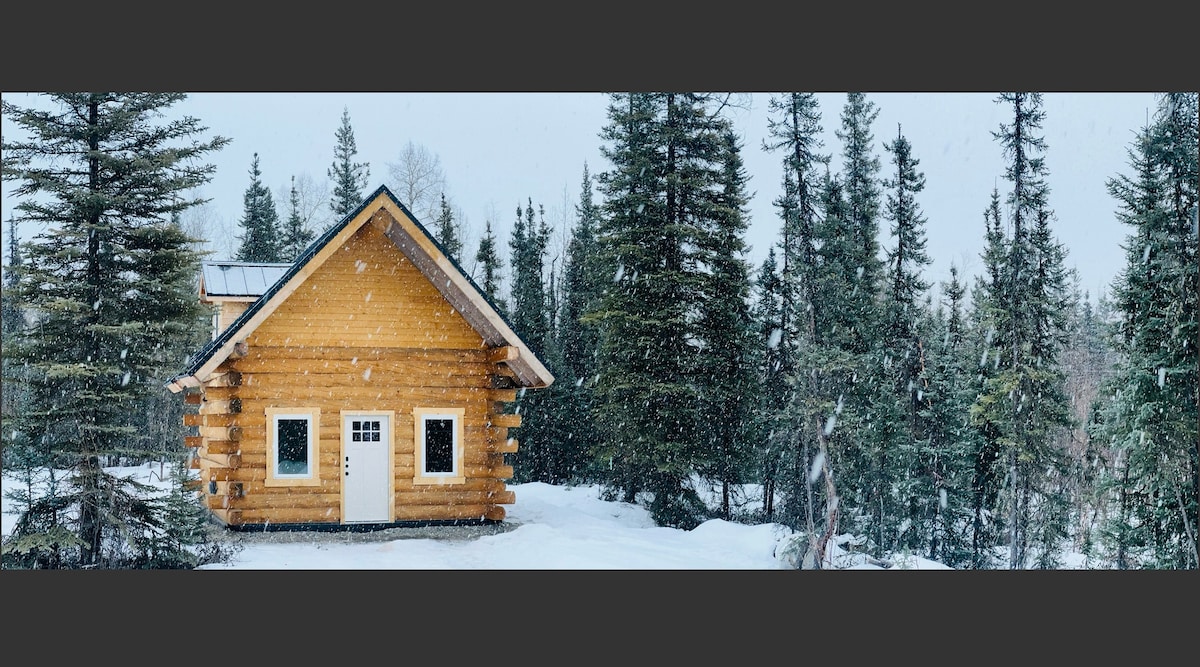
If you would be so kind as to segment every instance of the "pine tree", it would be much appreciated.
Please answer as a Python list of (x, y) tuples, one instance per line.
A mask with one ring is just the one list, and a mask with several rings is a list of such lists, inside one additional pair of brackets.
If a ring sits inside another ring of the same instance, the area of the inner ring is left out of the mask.
[(501, 294), (500, 289), (502, 278), (502, 260), (498, 253), (496, 243), (497, 241), (489, 218), (485, 223), (485, 230), (480, 242), (475, 258), (476, 266), (482, 275), (476, 277), (482, 281), (482, 289), (495, 306), (503, 313), (507, 311), (507, 305)]
[(334, 160), (327, 172), (334, 184), (331, 196), (330, 207), (336, 218), (340, 219), (361, 206), (369, 177), (369, 165), (365, 163), (356, 163), (352, 161), (357, 152), (355, 138), (350, 119), (348, 108), (344, 108), (339, 128), (335, 132), (336, 145), (334, 151)]
[(443, 193), (440, 199), (439, 212), (435, 222), (435, 236), (442, 248), (450, 258), (457, 262), (461, 260), (462, 244), (461, 237), (454, 214)]
[(194, 139), (205, 130), (194, 117), (159, 123), (163, 111), (185, 97), (176, 93), (67, 93), (47, 95), (55, 110), (24, 109), (3, 101), (3, 113), (30, 138), (4, 141), (3, 180), (20, 182), (14, 190), (21, 222), (45, 224), (48, 228), (25, 247), (25, 266), (16, 292), (35, 320), (13, 355), (31, 370), (31, 403), (13, 426), (54, 465), (70, 472), (50, 493), (29, 500), (4, 551), (24, 566), (119, 567), (138, 562), (146, 553), (148, 539), (162, 532), (162, 512), (134, 481), (110, 474), (104, 467), (131, 449), (145, 451), (129, 415), (149, 393), (161, 392), (162, 377), (179, 362), (172, 344), (194, 330), (199, 307), (193, 296), (198, 259), (193, 240), (171, 222), (171, 216), (201, 202), (184, 194), (210, 180), (214, 168), (198, 161), (227, 143), (226, 138)]
[(280, 253), (280, 261), (289, 262), (294, 262), (302, 253), (315, 236), (313, 230), (309, 229), (302, 214), (300, 196), (293, 176), (291, 180), (288, 209), (289, 213), (282, 230)]
[(250, 170), (251, 182), (244, 194), (244, 212), (239, 224), (243, 232), (238, 238), (241, 244), (235, 257), (237, 261), (256, 262), (284, 262), (281, 246), (281, 237), (277, 212), (269, 189), (263, 185), (259, 168), (259, 158), (256, 152), (253, 157)]

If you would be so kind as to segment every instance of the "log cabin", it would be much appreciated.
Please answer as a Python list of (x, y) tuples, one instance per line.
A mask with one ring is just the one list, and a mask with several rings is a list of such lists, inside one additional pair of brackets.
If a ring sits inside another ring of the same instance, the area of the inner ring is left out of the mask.
[(547, 387), (555, 380), (480, 288), (386, 187), (380, 187), (360, 206), (313, 241), (293, 264), (208, 262), (201, 268), (200, 299), (215, 309), (213, 339), (188, 359), (187, 366), (166, 384), (196, 409), (185, 415), (201, 495), (217, 521), (234, 530), (369, 530), (397, 526), (500, 523), (515, 496), (505, 485), (513, 472), (503, 455), (517, 451), (518, 441), (508, 431), (521, 425), (521, 416), (503, 411), (523, 390)]

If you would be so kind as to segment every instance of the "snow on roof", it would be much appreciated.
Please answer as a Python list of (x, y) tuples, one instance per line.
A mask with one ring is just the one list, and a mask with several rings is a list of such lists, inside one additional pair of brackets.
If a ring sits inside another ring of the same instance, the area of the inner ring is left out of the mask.
[(210, 261), (202, 263), (202, 292), (205, 297), (260, 297), (291, 267), (290, 263), (239, 262), (231, 261)]

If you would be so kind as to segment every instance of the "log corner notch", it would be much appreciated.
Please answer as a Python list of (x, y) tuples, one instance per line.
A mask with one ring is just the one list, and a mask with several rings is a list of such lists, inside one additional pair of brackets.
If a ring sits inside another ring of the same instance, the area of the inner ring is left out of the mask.
[(235, 342), (232, 349), (226, 358), (228, 360), (236, 360), (244, 357), (248, 354), (249, 350), (247, 341), (243, 339)]

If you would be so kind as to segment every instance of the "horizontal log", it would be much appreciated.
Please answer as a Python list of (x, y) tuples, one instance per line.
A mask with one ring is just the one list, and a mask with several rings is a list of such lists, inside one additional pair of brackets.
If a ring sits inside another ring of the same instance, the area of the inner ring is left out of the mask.
[(443, 376), (447, 375), (470, 376), (486, 376), (492, 372), (493, 366), (485, 362), (465, 361), (460, 362), (386, 359), (362, 359), (347, 355), (327, 357), (323, 359), (297, 359), (256, 357), (245, 359), (238, 364), (242, 374), (277, 373), (311, 374), (316, 373), (337, 373), (360, 374), (367, 368), (372, 368), (372, 373), (389, 373), (407, 376)]
[(226, 372), (215, 374), (203, 383), (205, 387), (236, 387), (242, 385), (242, 377), (240, 372), (235, 371)]
[(241, 426), (200, 426), (200, 435), (211, 440), (241, 441), (245, 429)]
[(203, 399), (203, 395), (198, 392), (189, 392), (184, 394), (184, 403), (187, 405), (198, 405), (202, 403)]
[(522, 414), (510, 414), (506, 413), (504, 414), (495, 414), (491, 416), (490, 421), (492, 425), (508, 428), (513, 428), (520, 427), (522, 423)]
[(489, 362), (496, 363), (515, 360), (520, 356), (519, 347), (508, 345), (490, 349), (487, 356)]
[(229, 499), (227, 506), (245, 510), (266, 510), (274, 508), (298, 508), (323, 510), (327, 508), (340, 508), (341, 502), (341, 495), (336, 493), (312, 494), (295, 494), (260, 493), (256, 494), (248, 494), (243, 497), (222, 496)]
[(183, 482), (183, 488), (188, 491), (198, 491), (202, 490), (203, 481), (199, 479), (188, 479)]
[(203, 426), (210, 427), (226, 427), (239, 425), (239, 415), (235, 414), (225, 413), (211, 414), (203, 413), (204, 419)]
[(514, 453), (518, 451), (519, 443), (517, 438), (507, 438), (507, 439), (493, 443), (490, 451), (504, 453)]
[(310, 346), (292, 345), (288, 346), (270, 346), (256, 347), (252, 358), (256, 360), (282, 359), (297, 360), (356, 359), (363, 361), (382, 361), (391, 360), (405, 362), (414, 362), (419, 361), (456, 363), (463, 362), (487, 363), (486, 350), (482, 348), (460, 349), (430, 349), (418, 347), (386, 347), (376, 346), (358, 347)]
[(269, 521), (273, 523), (340, 523), (341, 518), (340, 507), (328, 507), (326, 508), (275, 508), (261, 509), (257, 508), (231, 510), (239, 512), (242, 524), (259, 524)]
[(231, 454), (240, 453), (242, 448), (242, 443), (237, 441), (219, 440), (206, 440), (204, 445), (206, 453), (219, 454)]
[(221, 468), (237, 469), (242, 466), (242, 456), (239, 454), (224, 454), (206, 453), (200, 458), (209, 465)]
[[(267, 486), (264, 479), (251, 480), (239, 479), (218, 482), (218, 488), (223, 489), (222, 484), (240, 484), (244, 496), (257, 496), (265, 494), (272, 495), (300, 496), (321, 495), (336, 497), (340, 497), (342, 486), (342, 477), (333, 477), (331, 478), (322, 478), (320, 485), (306, 486)], [(220, 490), (219, 493), (226, 495), (231, 495), (226, 491)], [(236, 472), (242, 473), (247, 469), (243, 467)]]
[(201, 409), (201, 413), (210, 415), (221, 414), (237, 414), (241, 412), (243, 404), (240, 398), (235, 397), (223, 400), (218, 399), (205, 401)]
[(463, 375), (447, 374), (415, 375), (382, 371), (365, 364), (353, 372), (324, 372), (314, 369), (306, 373), (263, 372), (246, 375), (243, 386), (248, 388), (262, 386), (311, 388), (316, 387), (335, 388), (365, 386), (379, 386), (387, 388), (413, 387), (418, 388), (453, 388), (468, 387), (491, 389), (491, 382), (488, 375)]
[(185, 436), (184, 439), (186, 447), (191, 448), (195, 448), (199, 447), (203, 445), (205, 440), (202, 436)]
[(517, 390), (514, 388), (493, 388), (488, 391), (488, 399), (493, 402), (500, 404), (515, 402), (517, 396)]
[(232, 509), (211, 509), (212, 514), (227, 525), (236, 526), (243, 524), (242, 510)]
[(497, 505), (485, 504), (476, 504), (472, 505), (437, 505), (397, 506), (394, 510), (396, 521), (429, 520), (427, 521), (468, 519), (475, 520), (485, 519), (495, 516), (494, 509)]
[(192, 470), (197, 470), (201, 469), (200, 459), (194, 456), (189, 458), (188, 464), (188, 468)]
[(446, 491), (445, 487), (431, 486), (423, 490), (396, 493), (395, 500), (397, 506), (436, 505), (505, 504), (510, 504), (514, 502), (515, 496), (514, 492), (509, 490), (494, 492)]
[(506, 516), (506, 511), (504, 507), (500, 505), (496, 505), (489, 509), (485, 516), (487, 520), (494, 521), (503, 521)]
[(203, 423), (203, 415), (195, 413), (185, 413), (183, 416), (183, 424), (188, 427), (197, 426), (201, 426)]
[(395, 402), (449, 406), (487, 400), (488, 387), (461, 387), (455, 388), (402, 385), (387, 386), (365, 382), (355, 386), (342, 387), (306, 386), (301, 385), (281, 386), (261, 383), (242, 389), (243, 413), (254, 412), (250, 401), (287, 405), (296, 405), (295, 401), (306, 401), (311, 404), (360, 408), (364, 402), (372, 402), (377, 405), (383, 402)]

